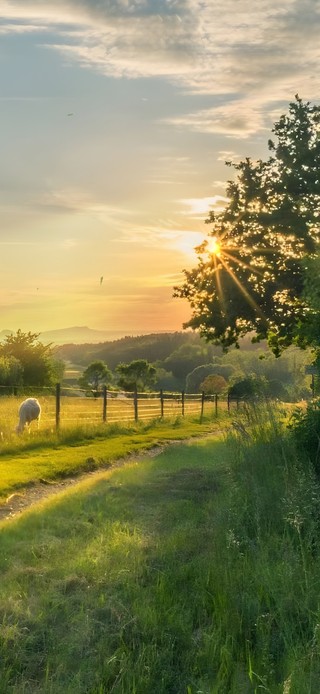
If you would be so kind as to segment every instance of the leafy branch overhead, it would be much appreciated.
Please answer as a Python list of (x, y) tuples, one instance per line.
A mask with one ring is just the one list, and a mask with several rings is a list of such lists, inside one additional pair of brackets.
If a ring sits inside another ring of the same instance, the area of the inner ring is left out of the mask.
[(190, 271), (184, 270), (185, 280), (182, 286), (175, 287), (174, 295), (188, 300), (193, 314), (185, 326), (195, 329), (208, 340), (227, 349), (233, 345), (239, 346), (239, 339), (248, 333), (254, 332), (256, 340), (267, 338), (274, 353), (278, 356), (283, 349), (293, 343), (304, 346), (314, 341), (314, 319), (318, 314), (318, 307), (313, 305), (311, 292), (306, 289), (306, 276), (313, 287), (319, 281), (312, 265), (318, 254), (320, 233), (320, 107), (305, 103), (297, 95), (286, 116), (282, 115), (272, 129), (274, 139), (268, 141), (270, 156), (266, 161), (246, 159), (236, 164), (226, 163), (236, 171), (236, 178), (227, 183), (228, 204), (220, 214), (210, 213), (207, 222), (213, 226), (206, 241), (197, 248), (198, 266)]

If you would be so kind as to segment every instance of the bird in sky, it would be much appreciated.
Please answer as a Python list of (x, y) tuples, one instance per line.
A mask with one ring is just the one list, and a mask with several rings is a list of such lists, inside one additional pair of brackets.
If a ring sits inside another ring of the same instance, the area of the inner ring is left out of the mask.
[(103, 280), (103, 276), (101, 276), (100, 279), (100, 285), (102, 285)]

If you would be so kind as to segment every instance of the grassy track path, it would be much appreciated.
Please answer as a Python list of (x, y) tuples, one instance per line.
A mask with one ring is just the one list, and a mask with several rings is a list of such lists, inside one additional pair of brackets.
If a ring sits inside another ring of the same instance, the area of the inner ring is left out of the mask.
[(0, 506), (0, 521), (12, 519), (30, 507), (43, 500), (49, 497), (60, 493), (70, 487), (80, 483), (84, 480), (101, 477), (106, 470), (114, 469), (136, 460), (140, 460), (145, 457), (154, 457), (160, 454), (167, 446), (183, 442), (180, 441), (174, 441), (162, 445), (158, 445), (151, 449), (127, 456), (112, 463), (107, 463), (103, 465), (97, 470), (81, 473), (73, 477), (68, 478), (55, 482), (50, 482), (44, 479), (38, 483), (17, 492), (12, 493), (8, 496), (4, 505)]
[(195, 442), (206, 437), (219, 437), (226, 430), (216, 429), (212, 432), (205, 431), (199, 436), (194, 436), (186, 438), (179, 438), (172, 440), (165, 439), (150, 446), (142, 446), (137, 451), (131, 452), (121, 457), (108, 457), (104, 460), (100, 459), (98, 469), (89, 470), (91, 464), (95, 468), (95, 457), (86, 457), (86, 462), (87, 468), (85, 471), (76, 469), (69, 476), (56, 479), (44, 478), (30, 482), (22, 486), (8, 495), (0, 507), (0, 521), (7, 521), (16, 517), (30, 507), (49, 497), (63, 492), (70, 487), (80, 483), (85, 480), (101, 477), (105, 472), (146, 457), (152, 458), (158, 455), (167, 447), (191, 441)]

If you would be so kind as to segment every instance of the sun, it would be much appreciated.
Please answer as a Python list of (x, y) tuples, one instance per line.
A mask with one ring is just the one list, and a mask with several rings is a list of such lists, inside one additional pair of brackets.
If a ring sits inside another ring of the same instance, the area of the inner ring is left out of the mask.
[(207, 250), (210, 255), (216, 256), (220, 256), (222, 250), (221, 245), (219, 241), (216, 237), (212, 237), (209, 241), (208, 243)]

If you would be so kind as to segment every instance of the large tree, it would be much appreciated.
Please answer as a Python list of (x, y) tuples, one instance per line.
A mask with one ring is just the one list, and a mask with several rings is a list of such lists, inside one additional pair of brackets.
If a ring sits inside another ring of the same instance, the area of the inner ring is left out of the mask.
[(320, 107), (303, 101), (297, 96), (289, 106), (288, 114), (280, 117), (272, 131), (274, 138), (267, 143), (271, 154), (266, 161), (252, 161), (249, 157), (237, 164), (226, 162), (236, 170), (235, 180), (230, 180), (227, 185), (228, 204), (219, 215), (211, 211), (207, 222), (213, 225), (207, 239), (198, 249), (198, 266), (190, 271), (184, 271), (185, 281), (183, 285), (175, 288), (175, 295), (189, 300), (193, 315), (184, 327), (192, 327), (208, 340), (227, 349), (232, 345), (239, 346), (239, 339), (252, 331), (258, 340), (267, 338), (275, 354), (279, 355), (282, 349), (295, 342), (301, 346), (313, 340), (307, 325), (319, 315), (317, 308), (311, 306), (305, 287), (306, 269), (318, 253), (320, 237)]
[(102, 385), (106, 385), (111, 383), (113, 379), (112, 373), (105, 363), (101, 360), (97, 360), (90, 363), (83, 373), (79, 380), (79, 384), (82, 388), (89, 389), (97, 393), (98, 393)]
[(143, 392), (144, 390), (154, 384), (156, 379), (156, 368), (147, 361), (143, 359), (135, 360), (127, 364), (123, 363), (118, 364), (115, 371), (119, 374), (118, 381), (119, 387), (127, 391), (131, 391), (138, 390)]

